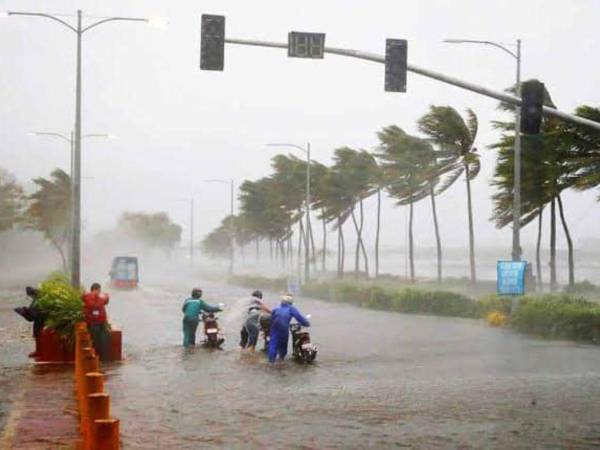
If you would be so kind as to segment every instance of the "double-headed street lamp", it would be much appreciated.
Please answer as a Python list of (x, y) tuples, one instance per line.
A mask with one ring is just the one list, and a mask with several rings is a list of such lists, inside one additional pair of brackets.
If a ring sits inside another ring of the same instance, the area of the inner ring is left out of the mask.
[(67, 28), (76, 34), (76, 95), (74, 141), (72, 170), (73, 196), (73, 206), (72, 241), (71, 282), (74, 287), (80, 287), (81, 231), (81, 142), (82, 138), (81, 131), (81, 102), (82, 90), (81, 86), (82, 36), (88, 31), (108, 22), (123, 21), (154, 23), (159, 24), (147, 18), (111, 17), (103, 18), (86, 26), (82, 22), (82, 10), (77, 10), (77, 21), (75, 26), (55, 15), (38, 12), (22, 12), (8, 11), (0, 14), (0, 16), (23, 16), (38, 17), (51, 20)]
[(310, 171), (311, 160), (310, 151), (310, 143), (308, 142), (305, 148), (295, 144), (287, 143), (272, 143), (266, 144), (267, 146), (280, 147), (291, 147), (299, 150), (306, 154), (307, 161), (306, 172), (306, 197), (305, 201), (306, 221), (305, 256), (304, 277), (306, 282), (308, 282), (310, 278), (310, 270), (309, 265), (310, 261), (309, 240), (311, 231), (310, 220), (310, 204), (311, 200), (310, 193), (310, 180), (311, 182)]
[(235, 233), (234, 226), (234, 179), (229, 180), (221, 179), (209, 179), (204, 182), (211, 183), (217, 183), (226, 184), (230, 185), (230, 219), (229, 224), (230, 246), (230, 259), (229, 274), (232, 275), (234, 268), (234, 237)]
[[(513, 203), (513, 228), (512, 251), (512, 261), (520, 261), (521, 257), (520, 232), (521, 198), (521, 159), (520, 108), (515, 106), (515, 131), (514, 154)], [(502, 44), (497, 42), (481, 40), (453, 39), (447, 39), (443, 42), (462, 44), (461, 43), (490, 45), (500, 49), (513, 57), (516, 61), (516, 97), (521, 97), (521, 90), (520, 86), (521, 80), (521, 39), (516, 40), (516, 52), (512, 51)]]
[[(73, 170), (74, 148), (74, 132), (70, 132), (70, 136), (56, 132), (52, 132), (34, 131), (30, 134), (38, 136), (48, 136), (58, 138), (65, 141), (69, 143), (70, 153), (70, 173), (71, 179), (73, 176)], [(92, 134), (86, 134), (81, 136), (81, 139), (94, 138), (115, 139), (116, 137), (114, 135), (105, 133), (94, 133)]]

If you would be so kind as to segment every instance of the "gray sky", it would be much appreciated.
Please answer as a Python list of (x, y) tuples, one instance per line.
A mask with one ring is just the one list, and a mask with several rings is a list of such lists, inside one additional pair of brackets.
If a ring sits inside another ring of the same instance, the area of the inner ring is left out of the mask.
[[(79, 7), (92, 16), (165, 17), (170, 25), (164, 30), (137, 23), (107, 24), (85, 35), (83, 50), (83, 133), (115, 133), (119, 140), (85, 140), (83, 159), (84, 180), (83, 191), (83, 215), (90, 231), (112, 226), (121, 210), (168, 211), (175, 221), (188, 228), (188, 206), (178, 199), (193, 194), (198, 205), (196, 219), (198, 236), (216, 226), (229, 207), (227, 186), (202, 183), (207, 178), (255, 179), (267, 173), (274, 150), (263, 147), (266, 142), (312, 143), (314, 158), (327, 163), (337, 146), (372, 148), (377, 144), (375, 132), (385, 125), (396, 124), (410, 132), (416, 132), (415, 122), (433, 104), (448, 104), (461, 111), (470, 106), (479, 116), (481, 128), (478, 143), (483, 159), (483, 171), (474, 184), (477, 244), (483, 246), (510, 245), (510, 229), (498, 231), (488, 220), (492, 212), (490, 180), (496, 155), (485, 147), (498, 138), (489, 121), (504, 118), (492, 100), (409, 73), (407, 94), (384, 93), (382, 65), (328, 55), (322, 61), (289, 59), (285, 51), (226, 45), (224, 73), (199, 71), (199, 26), (201, 13), (225, 14), (227, 36), (286, 42), (289, 30), (325, 32), (327, 45), (384, 53), (385, 37), (409, 39), (409, 62), (500, 90), (514, 81), (514, 61), (506, 54), (489, 47), (443, 44), (443, 38), (455, 37), (513, 42), (519, 36), (523, 41), (523, 77), (543, 79), (560, 109), (570, 111), (581, 103), (599, 106), (598, 71), (600, 3), (596, 0), (529, 0), (492, 2), (476, 0), (341, 1), (188, 1), (146, 0), (142, 1), (2, 0), (0, 10), (44, 11), (71, 14)], [(0, 19), (0, 165), (14, 172), (21, 181), (48, 174), (56, 165), (68, 170), (69, 154), (64, 142), (28, 135), (33, 130), (70, 132), (74, 119), (75, 38), (71, 31), (43, 19), (13, 17)], [(461, 181), (439, 199), (443, 243), (450, 246), (467, 246), (465, 185)], [(565, 206), (576, 244), (583, 247), (586, 237), (597, 237), (600, 211), (595, 192), (567, 194)], [(384, 245), (403, 244), (405, 211), (387, 202), (384, 212)], [(433, 239), (428, 201), (417, 207), (417, 246), (432, 246)], [(534, 229), (524, 231), (524, 244), (533, 243)]]

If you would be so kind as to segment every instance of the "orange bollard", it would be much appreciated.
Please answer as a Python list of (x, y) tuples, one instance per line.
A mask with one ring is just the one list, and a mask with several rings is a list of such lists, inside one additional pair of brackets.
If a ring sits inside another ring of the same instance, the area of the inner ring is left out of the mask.
[(85, 438), (90, 426), (91, 406), (90, 399), (90, 395), (104, 392), (104, 375), (98, 372), (85, 373), (85, 388), (83, 394), (84, 395), (81, 410), (81, 421), (80, 428), (81, 432)]
[(106, 393), (101, 392), (88, 395), (89, 407), (89, 417), (87, 423), (87, 427), (84, 433), (83, 446), (83, 450), (91, 450), (93, 447), (93, 434), (94, 422), (97, 420), (102, 420), (109, 419), (110, 413), (110, 396)]
[(91, 450), (117, 450), (120, 448), (119, 441), (119, 419), (100, 419), (94, 421), (92, 436), (92, 443)]
[(86, 404), (84, 400), (87, 394), (85, 391), (86, 387), (85, 380), (85, 374), (93, 372), (99, 372), (99, 361), (97, 357), (93, 348), (88, 347), (83, 349), (82, 366), (78, 386), (78, 401), (80, 409), (80, 416), (84, 416)]
[(90, 408), (89, 395), (103, 392), (104, 377), (102, 373), (96, 372), (86, 373), (85, 376), (84, 388), (82, 394), (82, 401), (80, 409), (81, 413), (81, 420), (80, 429), (83, 434), (85, 440), (85, 434), (89, 427)]

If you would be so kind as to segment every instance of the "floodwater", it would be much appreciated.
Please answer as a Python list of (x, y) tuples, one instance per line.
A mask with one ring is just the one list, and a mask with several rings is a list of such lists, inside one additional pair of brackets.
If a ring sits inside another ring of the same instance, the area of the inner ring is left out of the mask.
[[(188, 288), (146, 287), (134, 292), (114, 292), (109, 307), (110, 318), (122, 328), (127, 361), (105, 367), (114, 416), (120, 418), (124, 449), (268, 448), (499, 448), (597, 448), (600, 444), (600, 347), (533, 339), (507, 330), (491, 328), (481, 321), (408, 315), (369, 310), (303, 298), (295, 302), (303, 313), (312, 313), (311, 339), (320, 347), (317, 364), (303, 367), (290, 361), (279, 367), (269, 367), (262, 354), (242, 355), (236, 346), (247, 290), (213, 283), (202, 283), (207, 302), (228, 304), (219, 318), (228, 338), (222, 352), (198, 348), (187, 350), (181, 347), (181, 306)], [(267, 302), (274, 306), (277, 299), (267, 295)]]

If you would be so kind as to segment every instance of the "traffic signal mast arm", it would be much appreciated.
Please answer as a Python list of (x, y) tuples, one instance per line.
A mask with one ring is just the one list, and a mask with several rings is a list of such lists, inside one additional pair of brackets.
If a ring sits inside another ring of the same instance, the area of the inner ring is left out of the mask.
[[(484, 87), (433, 71), (408, 64), (407, 70), (420, 75), (430, 78), (508, 103), (521, 107), (521, 98), (502, 92), (495, 91)], [(323, 52), (385, 64), (385, 57), (377, 54), (356, 50), (329, 47), (325, 47)], [(596, 122), (543, 105), (543, 114), (557, 117), (561, 119), (600, 130), (600, 123)], [(225, 43), (232, 44), (273, 48), (288, 49), (288, 43), (281, 43), (253, 40), (225, 38)]]

